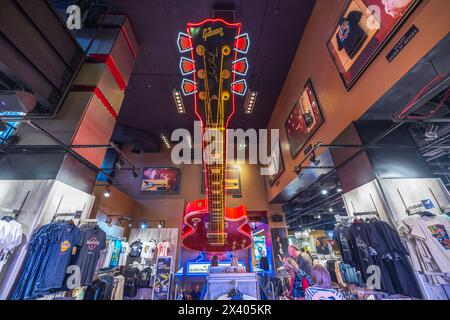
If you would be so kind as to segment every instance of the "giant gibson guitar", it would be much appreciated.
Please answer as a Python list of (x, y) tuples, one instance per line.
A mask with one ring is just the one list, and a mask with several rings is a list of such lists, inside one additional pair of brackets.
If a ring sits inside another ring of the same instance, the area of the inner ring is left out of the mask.
[(180, 33), (178, 39), (178, 46), (181, 53), (185, 53), (191, 57), (181, 57), (180, 68), (183, 76), (189, 75), (191, 79), (183, 78), (182, 89), (184, 95), (194, 95), (195, 114), (202, 123), (203, 137), (203, 151), (206, 149), (205, 133), (217, 132), (216, 138), (209, 141), (214, 143), (216, 147), (210, 156), (203, 152), (203, 160), (207, 199), (195, 201), (188, 203), (184, 214), (182, 236), (182, 244), (185, 248), (196, 251), (217, 252), (237, 251), (248, 248), (252, 243), (251, 229), (249, 225), (245, 205), (234, 209), (226, 207), (226, 188), (225, 184), (226, 166), (226, 130), (235, 110), (235, 94), (244, 95), (247, 87), (244, 79), (237, 80), (236, 76), (244, 76), (248, 68), (247, 58), (238, 58), (238, 53), (246, 54), (249, 46), (248, 34), (240, 34), (241, 27), (240, 23), (229, 23), (219, 19), (209, 19), (200, 23), (187, 25), (187, 33)]

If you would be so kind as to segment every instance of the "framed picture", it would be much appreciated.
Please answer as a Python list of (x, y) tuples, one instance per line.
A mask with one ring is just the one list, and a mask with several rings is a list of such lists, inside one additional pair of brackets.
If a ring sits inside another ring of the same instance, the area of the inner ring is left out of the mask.
[(296, 156), (301, 149), (324, 122), (323, 117), (312, 86), (311, 80), (308, 80), (305, 86), (295, 104), (285, 123), (285, 127), (292, 158)]
[(275, 267), (277, 269), (283, 266), (285, 260), (288, 256), (288, 251), (287, 253), (289, 242), (288, 244), (287, 229), (285, 228), (271, 228), (271, 236)]
[(368, 66), (384, 47), (407, 18), (422, 0), (351, 0), (345, 8), (327, 44), (328, 49), (336, 66), (347, 91), (349, 91)]
[(269, 182), (270, 186), (273, 186), (274, 184), (280, 176), (284, 171), (284, 166), (283, 159), (279, 144), (278, 145), (274, 145), (271, 150), (270, 162), (268, 167), (269, 173)]
[[(238, 166), (227, 166), (226, 173), (226, 180), (225, 178), (226, 186), (226, 194), (229, 195), (240, 195), (242, 191), (241, 188), (241, 181), (240, 170)], [(202, 171), (202, 177), (201, 192), (204, 193), (206, 192), (205, 183), (204, 179), (205, 177), (203, 170)]]
[(181, 173), (180, 168), (176, 167), (147, 167), (143, 169), (140, 191), (144, 192), (165, 193), (179, 193), (180, 183), (180, 177)]

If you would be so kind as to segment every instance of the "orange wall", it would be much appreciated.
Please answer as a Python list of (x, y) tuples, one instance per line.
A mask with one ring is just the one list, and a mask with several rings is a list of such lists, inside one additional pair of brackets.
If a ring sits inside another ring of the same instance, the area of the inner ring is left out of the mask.
[[(285, 171), (279, 179), (280, 183), (271, 188), (266, 181), (268, 199), (271, 200), (282, 191), (295, 176), (293, 169), (304, 158), (303, 151), (299, 152), (294, 160), (291, 157), (284, 127), (284, 123), (307, 80), (311, 78), (325, 121), (307, 145), (318, 142), (329, 143), (353, 121), (357, 120), (361, 116), (392, 86), (445, 36), (450, 30), (450, 0), (423, 0), (421, 4), (412, 14), (386, 47), (371, 64), (349, 92), (345, 90), (337, 70), (327, 49), (326, 44), (336, 25), (339, 17), (348, 0), (317, 0), (316, 5), (298, 49), (269, 123), (269, 128), (280, 128), (281, 147), (285, 166)], [(416, 25), (420, 31), (411, 42), (392, 63), (388, 63), (385, 57), (394, 44), (401, 38), (412, 24)]]

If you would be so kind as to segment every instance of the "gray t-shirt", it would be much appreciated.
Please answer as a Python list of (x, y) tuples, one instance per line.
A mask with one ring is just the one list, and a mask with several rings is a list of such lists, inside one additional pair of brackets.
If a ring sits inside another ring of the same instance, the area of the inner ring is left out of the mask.
[(98, 227), (89, 228), (81, 229), (80, 245), (78, 249), (79, 250), (75, 260), (75, 264), (79, 266), (81, 271), (81, 286), (86, 286), (92, 284), (92, 281), (98, 261), (100, 253), (100, 251), (106, 249), (106, 233)]

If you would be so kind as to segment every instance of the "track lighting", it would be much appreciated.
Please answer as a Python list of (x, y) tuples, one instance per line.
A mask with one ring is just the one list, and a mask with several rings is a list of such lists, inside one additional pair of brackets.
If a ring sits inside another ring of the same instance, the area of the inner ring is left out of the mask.
[(172, 92), (176, 108), (177, 108), (177, 112), (180, 114), (184, 114), (185, 112), (184, 104), (183, 101), (182, 97), (181, 92), (175, 89), (174, 88)]
[(339, 187), (336, 191), (339, 193), (340, 193), (344, 190), (343, 189)]
[(322, 189), (321, 192), (322, 195), (327, 195), (328, 193), (329, 192), (325, 189)]
[(320, 159), (319, 161), (316, 157), (315, 151), (313, 151), (311, 157), (310, 156), (310, 161), (315, 165), (313, 166), (318, 166), (320, 163)]
[(258, 93), (255, 91), (249, 91), (247, 95), (246, 100), (244, 106), (244, 113), (247, 114), (252, 114)]
[(169, 148), (170, 150), (171, 146), (169, 139), (166, 134), (167, 133), (162, 132), (160, 136), (161, 139), (164, 145), (168, 150)]
[(106, 186), (104, 193), (104, 196), (108, 198), (111, 196), (111, 191), (110, 186)]

